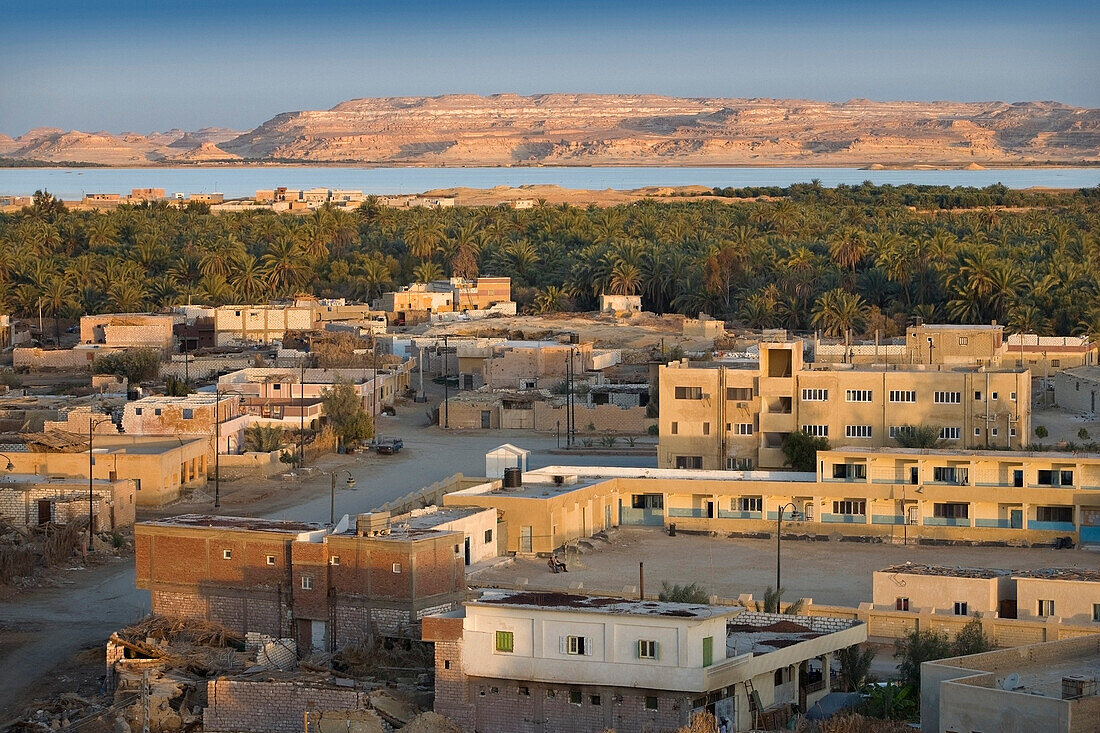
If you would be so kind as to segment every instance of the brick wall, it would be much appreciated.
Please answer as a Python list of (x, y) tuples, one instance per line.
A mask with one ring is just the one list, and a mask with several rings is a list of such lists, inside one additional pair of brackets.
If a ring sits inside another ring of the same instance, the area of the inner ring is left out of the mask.
[(220, 678), (207, 683), (208, 705), (203, 712), (203, 730), (209, 733), (301, 733), (305, 713), (313, 711), (370, 709), (368, 690), (341, 688), (320, 683), (235, 680)]

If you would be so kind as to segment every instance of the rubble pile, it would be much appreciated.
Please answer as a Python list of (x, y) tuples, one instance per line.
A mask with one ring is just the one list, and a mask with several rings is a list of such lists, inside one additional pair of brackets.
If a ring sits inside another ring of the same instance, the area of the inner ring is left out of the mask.
[(110, 730), (114, 719), (113, 711), (109, 708), (73, 693), (63, 693), (55, 698), (47, 701), (39, 701), (25, 710), (18, 720), (8, 730), (17, 733), (64, 730), (76, 726), (83, 728), (92, 724), (98, 719), (102, 721), (100, 729)]

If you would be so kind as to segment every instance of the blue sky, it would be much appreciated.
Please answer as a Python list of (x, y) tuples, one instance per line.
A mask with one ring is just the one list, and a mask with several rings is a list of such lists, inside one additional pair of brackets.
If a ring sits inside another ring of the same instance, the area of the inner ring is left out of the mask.
[(863, 97), (878, 100), (1055, 100), (1082, 106), (1100, 106), (1100, 2), (872, 2), (866, 1), (711, 2), (533, 2), (526, 0), (467, 2), (257, 2), (191, 3), (66, 1), (6, 7), (0, 27), (0, 132), (15, 136), (37, 126), (120, 132), (223, 126), (246, 130), (283, 111), (328, 108), (346, 99), (370, 96), (435, 95), (448, 93), (641, 92), (684, 96), (793, 97), (834, 100)]

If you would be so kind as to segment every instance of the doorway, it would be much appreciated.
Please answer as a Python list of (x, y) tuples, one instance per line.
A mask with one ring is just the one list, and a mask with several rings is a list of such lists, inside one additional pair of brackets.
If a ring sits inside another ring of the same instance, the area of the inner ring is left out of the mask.
[(52, 520), (52, 501), (48, 500), (38, 500), (37, 504), (38, 520), (38, 524), (42, 525), (50, 523)]
[(471, 564), (471, 542), (469, 537), (466, 536), (464, 546), (464, 562), (467, 567)]

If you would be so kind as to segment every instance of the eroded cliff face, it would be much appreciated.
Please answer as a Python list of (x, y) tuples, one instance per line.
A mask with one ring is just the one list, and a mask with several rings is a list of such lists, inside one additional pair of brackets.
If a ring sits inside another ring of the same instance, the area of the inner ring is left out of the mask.
[(220, 151), (229, 159), (417, 165), (617, 165), (964, 165), (973, 164), (1082, 163), (1100, 160), (1100, 110), (1071, 107), (1054, 102), (988, 103), (846, 101), (830, 103), (802, 100), (679, 98), (644, 95), (521, 95), (361, 98), (345, 102), (326, 111), (284, 112), (243, 135), (224, 130), (116, 136), (46, 130), (0, 141), (0, 155), (116, 163), (129, 150), (151, 163), (176, 160), (215, 160)]

